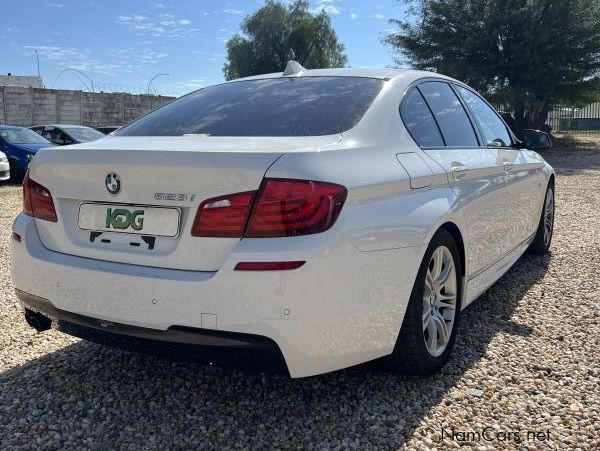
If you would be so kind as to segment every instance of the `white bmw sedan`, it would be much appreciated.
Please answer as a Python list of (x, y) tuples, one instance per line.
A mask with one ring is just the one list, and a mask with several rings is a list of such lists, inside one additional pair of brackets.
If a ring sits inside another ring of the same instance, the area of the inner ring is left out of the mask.
[(550, 146), (548, 135), (530, 130), (525, 143), (517, 140), (488, 102), (465, 84), (439, 74), (407, 70), (326, 69), (309, 71), (291, 62), (285, 72), (242, 79), (198, 90), (149, 113), (110, 136), (88, 143), (44, 150), (33, 160), (24, 183), (24, 208), (13, 224), (12, 275), (28, 323), (40, 331), (53, 327), (79, 337), (139, 349), (151, 344), (191, 348), (196, 352), (239, 353), (266, 359), (274, 354), (283, 360), (292, 378), (314, 375), (385, 357), (394, 368), (408, 374), (427, 375), (436, 372), (451, 356), (461, 311), (508, 270), (527, 249), (543, 254), (551, 244), (554, 212), (554, 171), (535, 150)]

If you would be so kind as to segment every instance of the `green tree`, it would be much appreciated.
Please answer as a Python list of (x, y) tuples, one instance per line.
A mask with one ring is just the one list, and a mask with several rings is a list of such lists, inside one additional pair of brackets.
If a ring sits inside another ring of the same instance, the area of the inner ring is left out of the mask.
[(324, 11), (314, 14), (309, 11), (309, 3), (304, 0), (298, 0), (286, 7), (282, 3), (268, 0), (264, 6), (245, 19), (241, 27), (242, 34), (236, 34), (227, 41), (227, 60), (223, 69), (226, 80), (249, 76), (282, 71), (289, 60), (295, 60), (307, 68), (343, 67), (347, 62), (344, 47), (338, 40), (330, 19)]
[(543, 128), (550, 108), (558, 102), (579, 103), (594, 100), (600, 93), (600, 0), (401, 0), (410, 4), (409, 13), (405, 20), (393, 20), (399, 28), (385, 39), (399, 52), (398, 62), (407, 62), (419, 69), (436, 71), (464, 81), (485, 94), (495, 102), (510, 106), (512, 112), (511, 125), (518, 136), (523, 128)]

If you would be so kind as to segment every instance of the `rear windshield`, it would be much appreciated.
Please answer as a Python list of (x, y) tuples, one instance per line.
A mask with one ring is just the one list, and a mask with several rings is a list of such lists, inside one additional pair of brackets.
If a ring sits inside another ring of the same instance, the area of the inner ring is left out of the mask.
[(116, 136), (181, 136), (187, 134), (204, 134), (214, 136), (314, 136), (340, 133), (354, 127), (363, 116), (381, 89), (384, 81), (379, 79), (351, 77), (300, 77), (290, 78), (265, 79), (235, 82), (205, 88), (178, 99), (135, 121), (116, 132)]

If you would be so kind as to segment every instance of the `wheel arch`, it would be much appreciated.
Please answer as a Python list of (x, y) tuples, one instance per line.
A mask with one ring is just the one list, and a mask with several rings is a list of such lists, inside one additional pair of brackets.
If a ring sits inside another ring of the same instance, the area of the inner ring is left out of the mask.
[(11, 155), (6, 155), (9, 162), (9, 163), (12, 162), (19, 164), (22, 168), (24, 165), (22, 159), (15, 155)]
[(466, 275), (466, 265), (465, 248), (463, 236), (458, 226), (453, 222), (448, 221), (441, 225), (438, 229), (438, 231), (442, 229), (446, 231), (451, 235), (455, 242), (457, 246), (459, 253), (461, 268), (461, 273), (463, 277)]
[(18, 156), (12, 155), (7, 155), (10, 171), (10, 181), (14, 183), (21, 183), (27, 170), (27, 165), (23, 163), (23, 162)]

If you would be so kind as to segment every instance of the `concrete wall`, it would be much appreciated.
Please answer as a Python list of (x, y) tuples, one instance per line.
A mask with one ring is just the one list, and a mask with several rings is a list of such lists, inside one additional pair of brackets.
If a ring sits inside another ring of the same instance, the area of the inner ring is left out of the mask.
[(71, 90), (56, 90), (40, 88), (26, 88), (15, 86), (0, 86), (0, 124), (27, 126), (42, 124), (60, 123), (93, 126), (120, 126), (157, 107), (161, 104), (170, 101), (174, 97), (169, 97), (149, 95), (136, 95), (125, 93), (95, 93)]

